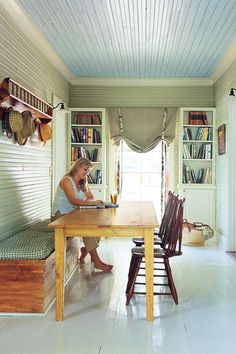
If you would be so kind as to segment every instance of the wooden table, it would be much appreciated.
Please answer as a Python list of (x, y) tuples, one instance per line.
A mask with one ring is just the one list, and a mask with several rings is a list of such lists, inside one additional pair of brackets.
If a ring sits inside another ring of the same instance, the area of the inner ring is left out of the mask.
[(56, 274), (56, 321), (63, 321), (64, 305), (64, 277), (65, 247), (66, 237), (83, 237), (81, 236), (92, 237), (104, 236), (111, 237), (144, 237), (145, 245), (146, 291), (146, 301), (147, 321), (153, 321), (153, 249), (154, 227), (157, 226), (157, 220), (155, 210), (152, 202), (136, 201), (125, 202), (120, 202), (119, 208), (95, 209), (77, 209), (69, 213), (49, 224), (49, 228), (55, 228), (55, 252)]

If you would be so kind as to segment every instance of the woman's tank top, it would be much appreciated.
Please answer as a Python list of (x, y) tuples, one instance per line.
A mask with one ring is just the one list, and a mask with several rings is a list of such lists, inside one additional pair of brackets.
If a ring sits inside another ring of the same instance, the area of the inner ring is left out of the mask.
[[(58, 210), (61, 214), (65, 214), (77, 208), (77, 206), (71, 203), (68, 199), (63, 189), (58, 185), (53, 204), (52, 209), (52, 216), (56, 216), (55, 215)], [(78, 191), (75, 183), (71, 177), (69, 176), (64, 177), (67, 178), (71, 181), (75, 197), (81, 200), (83, 200), (85, 196), (85, 194), (82, 190)]]

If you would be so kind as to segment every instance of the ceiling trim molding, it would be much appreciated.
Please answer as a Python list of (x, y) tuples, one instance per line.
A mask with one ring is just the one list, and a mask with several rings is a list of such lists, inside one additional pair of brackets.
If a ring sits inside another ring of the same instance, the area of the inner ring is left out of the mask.
[(184, 78), (180, 79), (141, 79), (124, 79), (102, 78), (78, 78), (74, 77), (71, 81), (71, 85), (92, 86), (212, 86), (213, 84), (212, 80), (207, 78), (201, 79), (203, 78), (188, 79)]
[(222, 59), (219, 63), (215, 70), (213, 72), (211, 76), (211, 79), (213, 83), (214, 84), (224, 73), (231, 65), (235, 60), (236, 58), (236, 40), (234, 40), (230, 46)]
[(53, 66), (55, 68), (70, 82), (74, 75), (72, 73), (64, 63), (59, 57), (50, 45), (49, 43), (42, 33), (40, 32), (18, 4), (17, 4), (15, 0), (0, 0), (0, 5), (8, 14), (13, 20), (14, 22), (29, 40), (30, 40), (35, 46), (37, 42), (37, 47), (40, 51), (49, 61)]

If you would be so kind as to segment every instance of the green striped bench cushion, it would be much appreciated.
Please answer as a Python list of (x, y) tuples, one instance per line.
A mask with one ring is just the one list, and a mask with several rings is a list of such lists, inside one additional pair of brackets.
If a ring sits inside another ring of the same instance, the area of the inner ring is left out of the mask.
[(48, 225), (51, 221), (50, 219), (46, 219), (42, 221), (40, 221), (38, 222), (30, 226), (29, 225), (29, 230), (33, 230), (45, 232), (53, 232), (54, 234), (54, 229), (50, 229), (48, 226)]
[(27, 229), (18, 233), (11, 237), (0, 242), (0, 260), (21, 260), (40, 259), (44, 259), (48, 257), (54, 250), (54, 234), (35, 230)]

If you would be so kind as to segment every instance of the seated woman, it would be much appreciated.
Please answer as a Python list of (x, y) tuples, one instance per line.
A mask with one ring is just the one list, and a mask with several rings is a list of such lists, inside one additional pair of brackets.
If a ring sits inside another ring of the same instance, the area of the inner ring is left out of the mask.
[[(103, 200), (95, 200), (93, 195), (89, 188), (87, 180), (87, 176), (93, 167), (91, 161), (86, 158), (78, 158), (74, 163), (68, 172), (61, 180), (58, 187), (56, 192), (55, 197), (52, 208), (52, 221), (69, 212), (80, 206), (84, 206), (99, 205), (103, 204)], [(85, 256), (89, 253), (91, 257), (91, 261), (94, 263), (94, 267), (98, 269), (106, 272), (110, 272), (113, 266), (102, 262), (97, 252), (97, 248), (99, 245), (100, 237), (83, 237), (83, 241), (85, 246), (81, 248), (81, 252), (80, 263), (83, 264)]]

